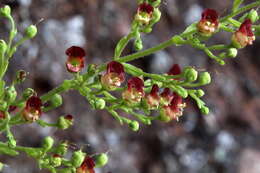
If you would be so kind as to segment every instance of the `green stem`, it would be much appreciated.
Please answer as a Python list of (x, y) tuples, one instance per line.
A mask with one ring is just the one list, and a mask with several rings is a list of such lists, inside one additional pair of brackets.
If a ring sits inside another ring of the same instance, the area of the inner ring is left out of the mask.
[(127, 36), (123, 37), (118, 43), (115, 49), (114, 58), (114, 60), (118, 59), (121, 55), (123, 51), (127, 45), (128, 43), (131, 39), (132, 38), (134, 37), (134, 33), (132, 32), (130, 32)]

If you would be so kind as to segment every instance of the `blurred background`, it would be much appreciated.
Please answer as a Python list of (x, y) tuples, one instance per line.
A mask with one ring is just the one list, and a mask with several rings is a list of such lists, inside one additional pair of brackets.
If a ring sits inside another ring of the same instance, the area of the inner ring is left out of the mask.
[[(260, 39), (254, 41), (254, 45), (240, 51), (237, 58), (228, 60), (226, 66), (220, 66), (211, 60), (203, 53), (188, 46), (176, 47), (171, 47), (145, 58), (132, 62), (148, 72), (159, 73), (166, 73), (172, 63), (179, 63), (182, 67), (190, 65), (209, 71), (212, 75), (213, 81), (210, 85), (204, 88), (206, 92), (204, 99), (212, 112), (206, 116), (201, 115), (193, 101), (189, 99), (185, 100), (188, 104), (183, 116), (178, 123), (174, 122), (167, 124), (155, 122), (150, 126), (142, 126), (138, 133), (133, 132), (125, 126), (121, 126), (105, 111), (95, 111), (91, 109), (86, 100), (76, 92), (63, 93), (64, 101), (63, 106), (42, 116), (44, 120), (52, 122), (62, 115), (71, 114), (75, 116), (75, 126), (65, 131), (57, 130), (53, 128), (42, 128), (35, 124), (25, 125), (17, 127), (13, 130), (19, 145), (39, 147), (44, 136), (50, 135), (59, 140), (69, 140), (90, 153), (109, 151), (110, 160), (107, 166), (101, 169), (96, 169), (96, 173), (253, 173), (260, 173), (260, 165), (260, 73)], [(115, 45), (120, 38), (128, 33), (132, 19), (137, 7), (136, 0), (57, 0), (1, 0), (1, 2), (11, 5), (19, 30), (23, 30), (29, 25), (44, 19), (38, 26), (39, 33), (36, 38), (25, 43), (18, 51), (12, 61), (6, 79), (10, 82), (17, 70), (24, 69), (30, 73), (28, 80), (20, 86), (19, 91), (31, 86), (41, 95), (72, 76), (67, 73), (64, 64), (66, 60), (65, 49), (73, 45), (83, 46), (87, 52), (86, 63), (102, 63), (111, 59)], [(183, 31), (186, 26), (199, 19), (203, 8), (214, 8), (223, 16), (227, 13), (232, 4), (231, 0), (164, 0), (161, 6), (162, 20), (156, 24), (152, 33), (143, 37), (144, 48), (148, 48), (168, 39), (175, 34)], [(20, 156), (15, 158), (0, 155), (0, 161), (8, 164), (3, 173), (46, 173), (38, 170), (36, 162), (22, 153)], [(230, 43), (230, 33), (220, 33), (209, 40), (209, 44)], [(0, 19), (0, 36), (6, 38), (8, 27), (7, 21)], [(132, 41), (124, 53), (125, 55), (134, 52)]]

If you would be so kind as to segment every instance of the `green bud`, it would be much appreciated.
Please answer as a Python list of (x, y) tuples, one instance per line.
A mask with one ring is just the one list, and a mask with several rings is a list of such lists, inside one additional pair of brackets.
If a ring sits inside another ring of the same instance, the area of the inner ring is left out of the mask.
[(50, 106), (54, 108), (57, 107), (61, 106), (63, 102), (62, 97), (60, 94), (56, 94), (52, 96), (49, 101), (50, 102)]
[(249, 13), (247, 17), (251, 20), (252, 23), (255, 23), (259, 18), (257, 11), (254, 9), (252, 9)]
[(199, 98), (200, 97), (204, 96), (205, 92), (201, 89), (198, 89), (196, 92), (196, 94)]
[(128, 124), (130, 129), (134, 131), (138, 131), (139, 129), (139, 123), (136, 121), (132, 121)]
[(165, 113), (162, 107), (160, 110), (160, 114), (157, 118), (158, 120), (166, 123), (171, 121), (172, 120), (169, 116), (165, 115)]
[(195, 69), (190, 67), (186, 67), (184, 70), (184, 73), (185, 81), (189, 82), (193, 82), (197, 80), (198, 74), (198, 73)]
[(229, 48), (227, 51), (227, 56), (231, 58), (235, 58), (236, 57), (238, 52), (236, 48)]
[(199, 79), (199, 84), (204, 85), (206, 85), (210, 83), (211, 81), (211, 77), (209, 73), (207, 72), (203, 72), (201, 73), (200, 73), (199, 77), (198, 81)]
[(10, 6), (6, 5), (4, 7), (0, 8), (0, 16), (7, 17), (11, 16), (11, 10)]
[(7, 49), (7, 45), (5, 41), (4, 40), (0, 40), (0, 53), (1, 55), (4, 54)]
[(178, 86), (173, 87), (175, 88), (170, 88), (177, 93), (177, 94), (183, 98), (187, 98), (188, 97), (188, 93), (186, 89), (182, 87), (177, 85)]
[(11, 87), (7, 87), (5, 93), (5, 100), (7, 103), (11, 103), (14, 102), (17, 96), (17, 93), (14, 86), (9, 86)]
[(75, 151), (72, 156), (71, 161), (71, 162), (74, 167), (80, 167), (80, 166), (84, 160), (86, 154), (84, 153), (80, 150), (76, 151)]
[(88, 74), (95, 74), (97, 67), (97, 65), (95, 64), (89, 64), (87, 70)]
[(152, 28), (149, 26), (147, 27), (146, 27), (142, 30), (143, 32), (148, 34), (148, 33), (152, 32)]
[(30, 97), (34, 95), (35, 93), (35, 92), (32, 88), (29, 88), (25, 89), (22, 95), (23, 99), (26, 100)]
[(37, 32), (37, 27), (35, 25), (31, 25), (25, 29), (25, 35), (26, 37), (31, 39), (32, 38), (36, 36)]
[(143, 48), (142, 40), (140, 39), (136, 39), (134, 43), (135, 50), (138, 51), (142, 50)]
[(203, 106), (200, 110), (202, 114), (206, 115), (209, 114), (209, 108), (205, 106)]
[(59, 155), (55, 154), (50, 158), (50, 162), (53, 167), (57, 167), (61, 166), (62, 162), (62, 159)]
[(73, 117), (70, 115), (65, 116), (59, 117), (57, 124), (57, 127), (64, 130), (67, 129), (73, 125)]
[(100, 98), (98, 98), (95, 102), (95, 108), (98, 109), (104, 109), (106, 105), (106, 103), (104, 99)]
[(0, 100), (0, 111), (5, 111), (7, 107), (7, 102)]
[(0, 171), (3, 171), (4, 165), (1, 161), (0, 164)]
[(60, 143), (57, 147), (55, 152), (60, 155), (65, 155), (67, 153), (68, 149), (68, 142), (65, 141), (65, 142)]
[(223, 66), (224, 64), (225, 66), (225, 61), (223, 60), (217, 60), (218, 63)]
[(43, 148), (47, 151), (51, 149), (54, 144), (54, 139), (52, 137), (48, 136), (46, 137), (45, 137), (43, 141), (42, 148)]
[(24, 81), (26, 78), (27, 74), (24, 70), (20, 70), (16, 72), (16, 82), (19, 83), (25, 82)]
[(95, 155), (94, 158), (95, 163), (95, 167), (98, 168), (102, 167), (106, 165), (108, 161), (108, 157), (106, 153), (100, 153), (102, 154)]

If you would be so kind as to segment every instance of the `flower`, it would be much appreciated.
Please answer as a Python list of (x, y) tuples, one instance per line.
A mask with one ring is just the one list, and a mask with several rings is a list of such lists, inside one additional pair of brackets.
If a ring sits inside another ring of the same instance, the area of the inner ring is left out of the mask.
[(128, 87), (122, 94), (123, 99), (130, 103), (139, 103), (144, 96), (145, 92), (144, 94), (144, 84), (143, 80), (137, 77), (133, 77), (128, 80)]
[(217, 12), (213, 9), (205, 9), (202, 14), (201, 20), (198, 22), (197, 27), (198, 31), (202, 34), (206, 36), (210, 36), (218, 29), (219, 23), (218, 18), (219, 16)]
[[(171, 75), (177, 75), (181, 74), (181, 67), (177, 64), (173, 64), (168, 73), (166, 74)], [(174, 78), (177, 79), (179, 78)]]
[(66, 62), (66, 66), (68, 71), (72, 73), (76, 73), (81, 71), (84, 66), (84, 58), (86, 54), (85, 53), (84, 49), (80, 47), (76, 46), (73, 46), (71, 47), (66, 50), (66, 54), (68, 57), (67, 61)]
[(252, 31), (252, 23), (250, 19), (246, 19), (240, 26), (240, 27), (232, 36), (232, 42), (234, 47), (239, 48), (243, 48), (248, 45), (252, 45), (254, 40), (255, 40), (255, 36), (253, 32)]
[(168, 106), (171, 102), (173, 98), (173, 94), (169, 88), (165, 88), (161, 94), (159, 95), (161, 96), (160, 99), (160, 104), (164, 106)]
[(158, 95), (159, 89), (158, 85), (154, 84), (152, 87), (152, 89), (150, 93), (148, 94), (146, 94), (145, 98), (145, 102), (149, 110), (150, 109), (154, 109), (158, 108), (158, 107), (160, 103), (160, 96)]
[(175, 93), (173, 93), (173, 98), (169, 106), (165, 106), (161, 109), (160, 114), (160, 119), (163, 121), (168, 122), (174, 119), (178, 121), (180, 116), (182, 116), (183, 112), (183, 108), (186, 107), (186, 103), (183, 103), (182, 97)]
[(153, 6), (148, 3), (144, 2), (144, 3), (139, 4), (136, 16), (135, 15), (135, 20), (136, 20), (142, 24), (146, 25), (149, 24), (149, 23), (152, 18), (153, 13), (154, 9)]
[(91, 157), (87, 156), (79, 168), (78, 167), (76, 173), (95, 173), (94, 169), (95, 165), (95, 163), (93, 159)]
[(23, 115), (24, 119), (30, 122), (33, 122), (39, 119), (42, 113), (41, 106), (42, 106), (42, 102), (40, 98), (36, 96), (32, 96), (27, 100), (26, 105), (22, 112), (22, 117)]
[(105, 74), (101, 77), (101, 83), (103, 87), (109, 90), (114, 90), (119, 87), (124, 82), (125, 78), (125, 74), (123, 65), (120, 63), (115, 61), (111, 61), (111, 62), (107, 64), (107, 70)]

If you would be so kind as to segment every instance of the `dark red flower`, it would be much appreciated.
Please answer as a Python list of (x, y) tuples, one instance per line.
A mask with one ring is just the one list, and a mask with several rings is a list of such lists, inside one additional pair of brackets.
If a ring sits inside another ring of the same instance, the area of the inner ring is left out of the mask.
[(113, 90), (117, 88), (124, 82), (125, 78), (125, 74), (123, 65), (120, 63), (115, 61), (111, 61), (111, 62), (107, 64), (107, 70), (105, 74), (101, 77), (101, 82), (104, 87), (109, 90)]
[(94, 169), (95, 165), (95, 163), (93, 159), (94, 158), (92, 158), (88, 156), (87, 156), (79, 168), (77, 168), (77, 172), (75, 173), (95, 173)]
[(152, 18), (153, 13), (154, 9), (153, 6), (145, 2), (140, 4), (139, 4), (136, 16), (135, 15), (135, 19), (141, 23), (142, 24), (149, 24), (149, 23)]
[(39, 119), (42, 113), (41, 106), (42, 106), (42, 102), (40, 98), (36, 96), (32, 96), (27, 100), (26, 105), (22, 112), (22, 114), (25, 119), (26, 120), (30, 122), (33, 122)]
[(68, 71), (74, 73), (80, 72), (84, 67), (84, 58), (86, 55), (86, 54), (83, 48), (77, 46), (73, 46), (71, 47), (66, 50), (66, 54), (68, 57), (67, 61), (66, 62), (66, 66)]
[(137, 77), (133, 77), (128, 80), (128, 87), (122, 94), (123, 99), (124, 99), (129, 102), (132, 103), (137, 103), (141, 101), (142, 97), (144, 97), (144, 84), (143, 80)]
[(154, 109), (158, 108), (158, 107), (160, 103), (160, 97), (158, 93), (159, 93), (159, 89), (158, 85), (154, 84), (152, 87), (152, 89), (150, 93), (145, 96), (145, 100), (147, 105), (149, 109)]
[(169, 88), (165, 88), (161, 94), (160, 93), (161, 98), (160, 101), (161, 105), (166, 106), (168, 106), (171, 102), (173, 98), (173, 94)]
[(252, 31), (252, 23), (250, 19), (246, 19), (240, 26), (240, 28), (234, 33), (232, 37), (232, 41), (233, 45), (237, 48), (242, 48), (248, 45), (252, 45), (254, 40), (255, 40), (255, 36), (253, 32)]
[(177, 75), (181, 74), (181, 67), (177, 64), (173, 64), (168, 73), (166, 74), (171, 75)]
[(182, 97), (175, 93), (173, 93), (173, 98), (169, 106), (165, 106), (162, 108), (160, 113), (162, 118), (161, 118), (162, 120), (167, 122), (172, 120), (174, 119), (178, 121), (180, 116), (184, 115), (183, 114), (183, 108), (187, 106), (185, 105), (187, 104), (183, 103)]
[(205, 9), (202, 14), (202, 15), (201, 19), (197, 25), (198, 31), (203, 34), (207, 36), (208, 36), (212, 35), (218, 28), (219, 24), (218, 18), (219, 18), (218, 12), (213, 9)]

